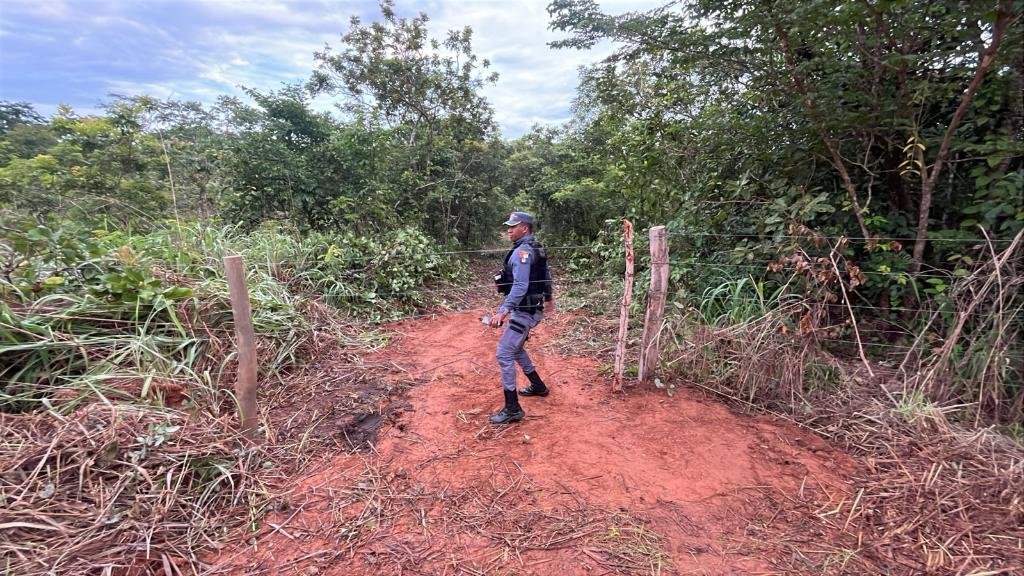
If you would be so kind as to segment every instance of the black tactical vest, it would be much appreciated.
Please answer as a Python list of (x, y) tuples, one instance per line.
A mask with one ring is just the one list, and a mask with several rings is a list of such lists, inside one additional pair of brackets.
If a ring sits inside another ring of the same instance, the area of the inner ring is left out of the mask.
[[(547, 256), (544, 247), (537, 241), (526, 242), (533, 250), (536, 261), (530, 265), (530, 276), (526, 295), (515, 308), (522, 311), (532, 312), (543, 308), (543, 302), (552, 300), (552, 288), (548, 268)], [(494, 276), (498, 292), (504, 295), (509, 295), (513, 282), (513, 273), (511, 259), (521, 245), (517, 245), (506, 254), (501, 274)]]

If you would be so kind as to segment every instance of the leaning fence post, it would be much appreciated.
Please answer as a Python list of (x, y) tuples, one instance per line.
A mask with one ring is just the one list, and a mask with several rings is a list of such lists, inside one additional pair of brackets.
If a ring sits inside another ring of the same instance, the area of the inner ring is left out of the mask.
[(638, 381), (645, 382), (650, 380), (658, 366), (660, 355), (660, 337), (663, 320), (668, 280), (668, 249), (664, 225), (650, 228), (651, 274), (651, 278), (640, 353), (640, 361), (638, 373)]
[(258, 419), (256, 396), (257, 362), (255, 350), (255, 337), (252, 323), (250, 302), (246, 284), (244, 268), (241, 255), (224, 256), (224, 264), (228, 283), (238, 349), (237, 353), (238, 367), (235, 385), (235, 390), (239, 413), (239, 418), (243, 435), (250, 440), (254, 440)]
[(613, 391), (617, 392), (622, 390), (622, 384), (626, 341), (628, 328), (628, 317), (632, 296), (634, 277), (633, 224), (628, 220), (624, 220), (624, 238), (626, 258), (625, 284), (621, 303), (619, 328), (616, 347), (613, 386)]

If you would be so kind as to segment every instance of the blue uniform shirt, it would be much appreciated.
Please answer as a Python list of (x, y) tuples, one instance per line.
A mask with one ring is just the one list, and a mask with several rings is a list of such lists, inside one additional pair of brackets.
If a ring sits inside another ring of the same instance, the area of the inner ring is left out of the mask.
[(535, 252), (530, 243), (535, 239), (531, 233), (519, 239), (515, 244), (512, 254), (509, 259), (513, 274), (513, 282), (509, 293), (504, 300), (498, 310), (499, 314), (509, 313), (515, 305), (519, 305), (528, 290), (530, 278), (530, 269), (536, 258)]

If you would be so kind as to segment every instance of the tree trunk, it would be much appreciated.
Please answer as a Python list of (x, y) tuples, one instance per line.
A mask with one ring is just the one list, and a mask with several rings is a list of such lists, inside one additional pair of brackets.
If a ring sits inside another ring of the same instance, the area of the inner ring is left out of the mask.
[(913, 203), (906, 189), (906, 184), (903, 177), (900, 173), (901, 156), (899, 151), (887, 147), (883, 152), (882, 170), (886, 188), (889, 190), (893, 207), (902, 214), (910, 215), (913, 211)]
[(856, 190), (839, 150), (839, 143), (832, 138), (819, 114), (813, 101), (807, 89), (805, 80), (797, 68), (795, 59), (790, 45), (788, 33), (777, 21), (774, 28), (778, 36), (791, 77), (794, 88), (801, 97), (809, 118), (818, 135), (828, 149), (831, 162), (839, 174), (849, 198), (853, 212), (860, 228), (863, 237), (870, 242), (871, 236), (866, 226), (858, 199)]
[(211, 212), (212, 212), (207, 191), (207, 182), (203, 181), (198, 183), (198, 192), (199, 214), (201, 219), (205, 220), (209, 220)]
[(942, 141), (935, 161), (930, 170), (926, 170), (925, 166), (921, 165), (922, 175), (928, 174), (923, 179), (919, 209), (917, 233), (913, 250), (913, 257), (910, 270), (914, 275), (920, 272), (927, 238), (929, 215), (934, 190), (950, 148), (953, 137), (994, 59), (1011, 17), (1011, 1), (1001, 0), (989, 47), (984, 51), (974, 76), (964, 93), (963, 97), (948, 126)]

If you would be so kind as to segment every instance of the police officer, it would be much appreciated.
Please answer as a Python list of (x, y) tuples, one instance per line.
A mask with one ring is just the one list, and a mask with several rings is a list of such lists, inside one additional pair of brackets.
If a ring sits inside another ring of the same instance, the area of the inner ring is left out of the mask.
[[(506, 294), (504, 301), (490, 320), (490, 327), (497, 327), (507, 320), (507, 325), (498, 343), (496, 357), (500, 369), (505, 401), (504, 408), (489, 418), (492, 424), (505, 424), (521, 420), (525, 414), (518, 402), (518, 395), (546, 397), (549, 392), (524, 348), (529, 333), (543, 318), (544, 302), (552, 302), (551, 279), (545, 251), (533, 236), (534, 217), (524, 212), (513, 212), (505, 223), (513, 247), (506, 255), (501, 275), (495, 277), (499, 292)], [(517, 362), (530, 382), (529, 387), (520, 390), (517, 395), (515, 366)]]

